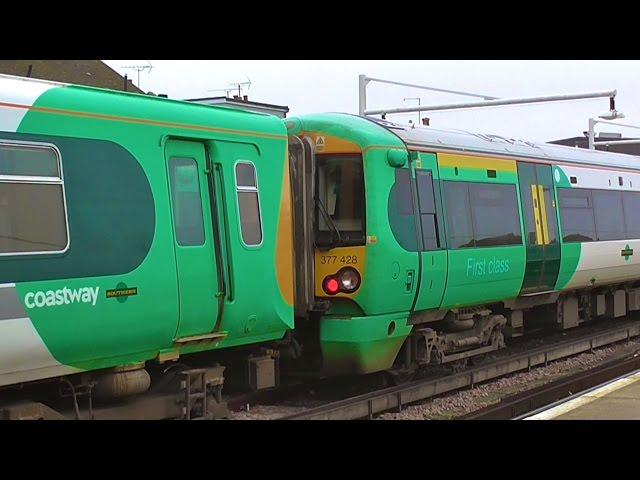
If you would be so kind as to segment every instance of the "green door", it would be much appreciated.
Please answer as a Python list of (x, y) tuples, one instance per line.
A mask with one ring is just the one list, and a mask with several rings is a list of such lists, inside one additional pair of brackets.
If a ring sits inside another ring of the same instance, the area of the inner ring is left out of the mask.
[(517, 162), (518, 169), (519, 185), (526, 235), (526, 268), (521, 293), (525, 294), (553, 290), (557, 278), (560, 265), (560, 249), (555, 197), (554, 196), (551, 166), (522, 162)]
[(179, 298), (179, 323), (175, 338), (182, 338), (209, 333), (213, 331), (217, 321), (218, 309), (218, 279), (212, 227), (210, 194), (207, 179), (205, 149), (203, 143), (169, 140), (165, 151), (169, 181), (174, 233), (174, 244), (177, 267), (177, 278)]
[(436, 155), (412, 151), (411, 160), (412, 175), (415, 179), (416, 205), (416, 224), (419, 238), (418, 247), (420, 251), (421, 265), (417, 279), (417, 295), (414, 310), (424, 310), (437, 308), (441, 305), (447, 274), (447, 253), (445, 248), (444, 239), (443, 217)]

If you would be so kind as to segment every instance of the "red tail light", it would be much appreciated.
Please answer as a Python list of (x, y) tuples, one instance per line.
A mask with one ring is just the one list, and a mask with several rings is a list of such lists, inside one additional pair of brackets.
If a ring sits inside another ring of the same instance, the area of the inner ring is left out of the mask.
[(339, 293), (340, 289), (340, 285), (337, 279), (333, 277), (326, 277), (324, 281), (323, 282), (323, 289), (327, 294), (332, 295)]

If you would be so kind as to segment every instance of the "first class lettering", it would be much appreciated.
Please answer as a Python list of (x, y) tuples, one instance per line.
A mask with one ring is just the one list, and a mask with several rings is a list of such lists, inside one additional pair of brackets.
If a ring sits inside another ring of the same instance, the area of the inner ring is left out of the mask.
[(501, 274), (509, 271), (510, 263), (509, 259), (499, 259), (494, 257), (487, 261), (486, 258), (479, 259), (473, 258), (467, 258), (466, 273), (467, 277), (479, 277), (487, 275)]

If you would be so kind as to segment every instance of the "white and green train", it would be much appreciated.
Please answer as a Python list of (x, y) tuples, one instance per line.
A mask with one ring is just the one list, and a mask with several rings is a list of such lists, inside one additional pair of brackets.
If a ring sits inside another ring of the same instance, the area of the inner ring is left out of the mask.
[(64, 379), (74, 385), (101, 385), (101, 379), (123, 384), (124, 393), (142, 392), (156, 381), (142, 373), (184, 363), (204, 367), (241, 354), (241, 370), (259, 387), (276, 385), (278, 349), (291, 356), (295, 368), (326, 374), (361, 374), (464, 359), (504, 346), (504, 336), (521, 335), (527, 314), (551, 315), (560, 327), (569, 328), (599, 316), (617, 317), (640, 308), (640, 158), (435, 128), (410, 128), (345, 114), (317, 114), (283, 120), (266, 115), (147, 96), (0, 75), (0, 386), (9, 389), (36, 381)]

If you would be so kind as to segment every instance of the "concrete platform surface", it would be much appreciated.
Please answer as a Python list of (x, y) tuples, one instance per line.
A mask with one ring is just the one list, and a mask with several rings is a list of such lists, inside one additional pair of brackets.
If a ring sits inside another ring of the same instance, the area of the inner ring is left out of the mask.
[(640, 420), (640, 371), (636, 371), (624, 377), (603, 385), (559, 405), (526, 418), (524, 420)]

